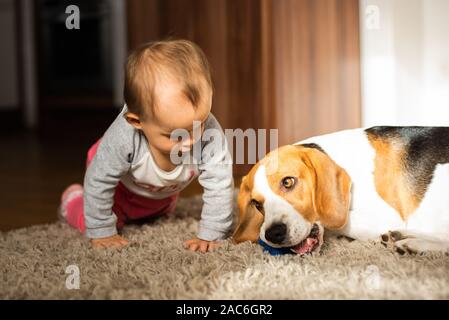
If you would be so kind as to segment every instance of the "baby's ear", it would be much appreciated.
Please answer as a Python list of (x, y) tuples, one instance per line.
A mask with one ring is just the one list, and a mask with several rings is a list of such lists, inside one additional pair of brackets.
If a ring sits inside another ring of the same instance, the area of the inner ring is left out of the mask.
[(130, 124), (137, 129), (141, 129), (142, 127), (141, 123), (140, 118), (139, 116), (131, 112), (126, 112), (124, 116), (128, 123)]

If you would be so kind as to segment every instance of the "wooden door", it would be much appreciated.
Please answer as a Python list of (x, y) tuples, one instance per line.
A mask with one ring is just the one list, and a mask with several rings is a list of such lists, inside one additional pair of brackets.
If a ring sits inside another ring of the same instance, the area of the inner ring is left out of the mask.
[[(357, 0), (128, 0), (127, 4), (128, 14), (128, 42), (130, 50), (144, 42), (172, 37), (189, 39), (197, 43), (205, 52), (210, 62), (215, 90), (212, 110), (224, 128), (267, 128), (277, 128), (279, 132), (279, 144), (292, 143), (309, 136), (360, 126), (360, 62)], [(250, 166), (235, 166), (236, 174), (245, 174)]]
[(271, 46), (273, 63), (272, 74), (273, 82), (272, 87), (276, 118), (274, 126), (279, 128), (279, 137), (282, 144), (294, 142), (307, 137), (360, 126), (361, 116), (360, 77), (360, 58), (358, 0), (283, 0), (270, 2), (272, 36), (269, 40)]

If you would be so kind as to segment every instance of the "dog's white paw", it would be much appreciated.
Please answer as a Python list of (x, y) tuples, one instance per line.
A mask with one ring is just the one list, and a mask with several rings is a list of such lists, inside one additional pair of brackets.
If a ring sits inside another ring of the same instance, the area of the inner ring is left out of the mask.
[(401, 254), (407, 253), (412, 254), (419, 254), (427, 252), (446, 252), (448, 248), (446, 243), (439, 241), (425, 239), (413, 238), (407, 238), (394, 243), (397, 252)]
[(413, 233), (405, 231), (391, 231), (381, 236), (381, 243), (385, 246), (394, 250), (400, 254), (420, 254), (426, 252), (448, 252), (449, 244), (445, 242), (439, 240), (433, 239), (427, 239)]
[(395, 249), (395, 243), (404, 239), (409, 238), (415, 238), (410, 235), (406, 234), (406, 232), (402, 231), (390, 231), (386, 233), (381, 235), (381, 243), (386, 247), (391, 249)]

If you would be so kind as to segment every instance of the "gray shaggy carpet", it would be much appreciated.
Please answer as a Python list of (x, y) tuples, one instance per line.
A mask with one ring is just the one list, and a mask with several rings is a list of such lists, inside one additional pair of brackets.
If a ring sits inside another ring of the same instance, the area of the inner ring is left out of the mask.
[[(442, 254), (428, 254), (420, 256), (399, 255), (377, 243), (369, 242), (349, 241), (345, 239), (328, 238), (320, 255), (301, 257), (290, 255), (274, 257), (263, 252), (260, 246), (248, 243), (235, 246), (226, 241), (217, 252), (205, 254), (188, 252), (182, 248), (183, 240), (195, 236), (201, 205), (201, 198), (180, 199), (177, 211), (173, 216), (161, 218), (150, 224), (125, 227), (124, 234), (132, 243), (123, 249), (101, 250), (90, 248), (89, 242), (76, 231), (61, 222), (0, 233), (0, 298), (5, 299), (445, 299), (449, 298), (449, 257)], [(79, 269), (79, 290), (73, 279)]]

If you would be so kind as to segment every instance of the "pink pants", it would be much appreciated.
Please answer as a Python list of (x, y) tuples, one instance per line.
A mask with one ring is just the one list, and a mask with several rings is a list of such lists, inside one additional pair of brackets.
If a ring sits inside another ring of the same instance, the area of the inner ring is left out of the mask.
[[(178, 194), (172, 196), (164, 199), (151, 199), (137, 195), (128, 190), (120, 181), (116, 188), (114, 196), (114, 202), (112, 210), (117, 217), (117, 228), (121, 229), (125, 223), (132, 222), (143, 222), (148, 219), (171, 213), (175, 210)], [(84, 233), (85, 227), (83, 196), (72, 199), (67, 206), (67, 212), (66, 219), (69, 224)], [(99, 140), (88, 150), (86, 167), (88, 167), (95, 155), (101, 140)]]

